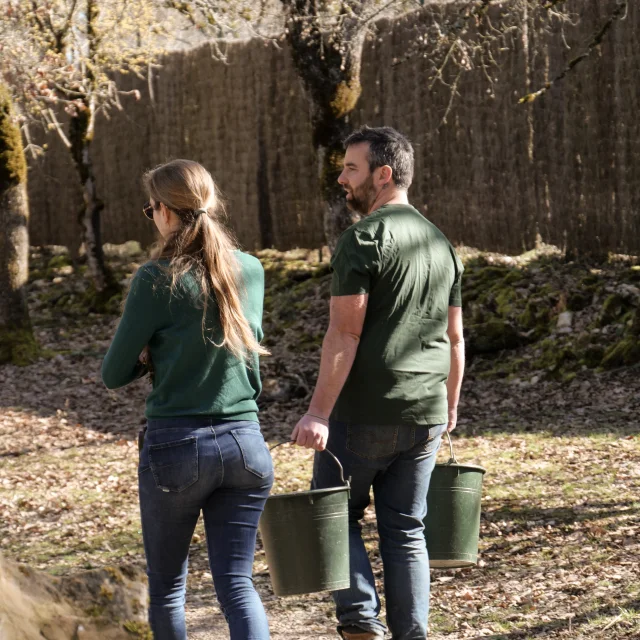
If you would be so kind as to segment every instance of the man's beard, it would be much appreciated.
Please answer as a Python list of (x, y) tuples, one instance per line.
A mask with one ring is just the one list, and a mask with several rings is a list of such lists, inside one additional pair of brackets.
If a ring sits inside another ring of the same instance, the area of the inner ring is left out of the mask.
[(352, 198), (347, 199), (347, 207), (356, 213), (364, 216), (368, 215), (370, 208), (374, 201), (376, 196), (373, 184), (373, 176), (369, 176), (358, 188), (348, 190)]

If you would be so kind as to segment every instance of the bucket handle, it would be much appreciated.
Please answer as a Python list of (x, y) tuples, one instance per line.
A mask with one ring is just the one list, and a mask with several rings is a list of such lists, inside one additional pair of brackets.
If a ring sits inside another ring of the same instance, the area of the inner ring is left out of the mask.
[[(350, 480), (345, 480), (343, 467), (338, 459), (332, 452), (325, 448), (323, 451), (329, 454), (333, 459), (339, 467), (340, 477), (342, 484), (350, 489)], [(278, 447), (288, 444), (293, 444), (293, 441), (284, 441), (273, 446), (268, 450), (271, 452)]]
[(450, 457), (447, 463), (445, 464), (449, 465), (454, 464), (458, 464), (453, 449), (452, 440), (449, 431), (446, 431), (446, 435), (447, 435), (450, 452)]

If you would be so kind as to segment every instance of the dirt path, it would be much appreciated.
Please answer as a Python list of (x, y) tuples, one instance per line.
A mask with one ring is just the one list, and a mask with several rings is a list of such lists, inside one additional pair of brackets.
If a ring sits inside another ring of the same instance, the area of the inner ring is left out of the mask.
[[(511, 379), (476, 375), (473, 363), (464, 384), (456, 444), (458, 458), (488, 467), (484, 491), (480, 565), (474, 569), (433, 572), (431, 638), (452, 640), (529, 638), (611, 640), (640, 639), (640, 445), (640, 377), (633, 367), (605, 373), (579, 372), (572, 380), (561, 382), (535, 376)], [(124, 562), (143, 564), (137, 501), (135, 436), (143, 418), (146, 380), (113, 393), (106, 390), (100, 381), (99, 368), (117, 320), (112, 316), (87, 315), (80, 318), (53, 314), (45, 307), (34, 314), (38, 339), (51, 355), (28, 368), (0, 367), (0, 545), (7, 556), (49, 571), (68, 573), (84, 568)], [(270, 589), (264, 556), (259, 548), (255, 566), (257, 586), (264, 599), (275, 640), (335, 638), (332, 602), (327, 593), (300, 598), (276, 598)], [(227, 639), (226, 625), (214, 599), (201, 528), (193, 540), (189, 584), (188, 619), (191, 640)], [(273, 443), (286, 439), (306, 403), (308, 380), (295, 389), (295, 375), (286, 394), (275, 383), (265, 394), (261, 419), (266, 438)], [(281, 446), (277, 454), (276, 492), (306, 489), (311, 468), (309, 452)], [(381, 576), (372, 519), (369, 513), (365, 536), (376, 575)], [(274, 357), (265, 370), (277, 382), (293, 375)]]

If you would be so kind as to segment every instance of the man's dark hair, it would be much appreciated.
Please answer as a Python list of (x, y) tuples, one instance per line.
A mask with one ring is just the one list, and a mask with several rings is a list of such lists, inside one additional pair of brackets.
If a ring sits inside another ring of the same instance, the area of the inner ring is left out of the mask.
[(392, 168), (392, 177), (396, 186), (402, 189), (408, 189), (412, 181), (414, 169), (414, 151), (412, 145), (406, 137), (391, 127), (380, 127), (374, 128), (365, 125), (348, 136), (344, 142), (345, 149), (352, 145), (362, 143), (369, 143), (368, 161), (371, 172), (380, 167), (387, 165)]

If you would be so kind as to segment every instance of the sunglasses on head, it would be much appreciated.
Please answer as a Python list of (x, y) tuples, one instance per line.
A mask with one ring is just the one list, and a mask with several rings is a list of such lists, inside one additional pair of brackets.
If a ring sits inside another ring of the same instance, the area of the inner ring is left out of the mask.
[(153, 220), (154, 214), (154, 208), (148, 200), (143, 206), (143, 212), (144, 214), (148, 219)]

